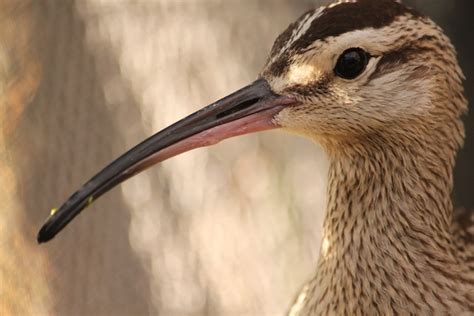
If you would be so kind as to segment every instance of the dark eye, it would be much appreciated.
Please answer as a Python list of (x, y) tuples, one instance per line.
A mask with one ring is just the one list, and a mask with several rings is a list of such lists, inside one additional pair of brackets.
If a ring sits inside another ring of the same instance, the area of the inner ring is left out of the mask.
[(339, 58), (336, 65), (335, 70), (336, 75), (342, 78), (347, 79), (354, 79), (364, 72), (369, 60), (370, 56), (367, 52), (360, 48), (351, 48), (343, 52), (343, 53)]

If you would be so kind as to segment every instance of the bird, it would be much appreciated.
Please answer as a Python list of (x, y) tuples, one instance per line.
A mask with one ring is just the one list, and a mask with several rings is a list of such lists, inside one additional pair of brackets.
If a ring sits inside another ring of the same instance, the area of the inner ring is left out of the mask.
[(287, 314), (292, 316), (315, 315), (391, 315), (474, 314), (474, 211), (454, 209), (451, 197), (453, 189), (453, 170), (457, 154), (463, 145), (465, 134), (462, 118), (468, 111), (468, 102), (464, 94), (464, 76), (458, 63), (456, 50), (441, 28), (427, 16), (394, 0), (342, 0), (308, 11), (293, 23), (276, 39), (267, 62), (254, 82), (166, 128), (134, 147), (107, 166), (77, 191), (58, 209), (54, 209), (40, 230), (37, 239), (39, 243), (48, 242), (82, 211), (102, 195), (124, 181), (155, 164), (189, 150), (215, 144), (227, 138), (264, 130), (279, 129), (309, 138), (322, 147), (329, 160), (327, 200), (320, 253), (313, 275), (296, 296)]

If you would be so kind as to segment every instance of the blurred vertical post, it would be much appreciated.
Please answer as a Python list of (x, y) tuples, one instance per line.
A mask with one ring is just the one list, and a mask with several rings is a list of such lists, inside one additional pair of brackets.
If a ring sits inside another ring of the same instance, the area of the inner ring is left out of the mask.
[[(19, 187), (14, 173), (15, 163), (10, 154), (10, 147), (19, 121), (26, 108), (37, 90), (40, 80), (41, 68), (35, 53), (34, 42), (32, 38), (32, 30), (36, 22), (35, 17), (35, 7), (32, 0), (17, 0), (13, 1), (4, 0), (0, 2), (0, 189), (0, 315), (22, 315), (44, 313), (50, 313), (51, 302), (49, 290), (47, 284), (47, 274), (46, 256), (42, 253), (33, 250), (36, 245), (33, 239), (27, 237), (33, 235), (34, 230), (26, 224), (24, 210), (20, 207), (19, 198)], [(20, 231), (26, 231), (32, 234), (21, 234)]]
[(474, 64), (473, 60), (474, 50), (474, 42), (472, 39), (472, 31), (474, 28), (474, 23), (472, 17), (472, 13), (474, 9), (474, 2), (470, 0), (458, 0), (451, 3), (453, 9), (446, 17), (444, 23), (448, 34), (451, 38), (458, 51), (460, 64), (467, 79), (465, 85), (466, 93), (467, 97), (470, 102), (468, 115), (465, 118), (466, 135), (465, 146), (460, 152), (455, 171), (455, 197), (457, 206), (461, 206), (474, 212), (474, 196), (473, 192), (474, 182)]

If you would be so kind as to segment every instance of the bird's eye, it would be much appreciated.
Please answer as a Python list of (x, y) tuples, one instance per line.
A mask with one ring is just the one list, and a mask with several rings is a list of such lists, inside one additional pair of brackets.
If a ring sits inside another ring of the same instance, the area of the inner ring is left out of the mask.
[(335, 70), (336, 75), (342, 78), (347, 79), (354, 79), (363, 73), (369, 61), (370, 56), (367, 52), (360, 48), (350, 48), (343, 52), (339, 58), (336, 65)]

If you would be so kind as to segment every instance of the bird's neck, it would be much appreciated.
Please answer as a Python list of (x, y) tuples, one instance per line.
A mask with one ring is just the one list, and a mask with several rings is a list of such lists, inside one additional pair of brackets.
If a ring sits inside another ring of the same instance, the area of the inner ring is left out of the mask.
[(324, 240), (322, 256), (330, 257), (347, 256), (349, 251), (355, 256), (366, 247), (372, 246), (371, 253), (393, 251), (392, 247), (403, 247), (403, 251), (419, 253), (421, 249), (435, 253), (450, 253), (451, 240), (449, 240), (453, 211), (451, 197), (453, 178), (452, 170), (455, 158), (454, 154), (450, 155), (446, 152), (440, 152), (439, 148), (433, 149), (426, 143), (418, 144), (390, 145), (386, 143), (363, 148), (347, 148), (345, 152), (331, 158), (329, 172), (327, 213), (324, 224)]
[[(313, 308), (316, 314), (349, 313), (398, 309), (402, 313), (405, 307), (409, 310), (421, 310), (419, 305), (428, 308), (427, 301), (440, 302), (435, 293), (425, 296), (422, 289), (439, 289), (456, 281), (459, 263), (451, 232), (452, 207), (451, 196), (453, 177), (452, 173), (457, 145), (448, 143), (440, 145), (436, 139), (413, 139), (411, 143), (391, 144), (389, 140), (383, 142), (375, 141), (368, 146), (364, 144), (347, 144), (343, 151), (330, 156), (327, 211), (323, 229), (323, 240), (316, 275), (299, 297), (300, 308)], [(447, 302), (458, 293), (439, 293)], [(298, 310), (297, 303), (293, 309)], [(349, 302), (355, 305), (348, 306)]]

